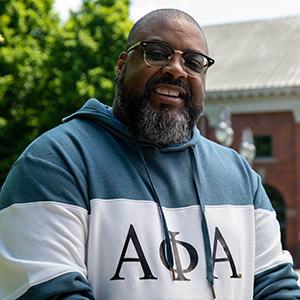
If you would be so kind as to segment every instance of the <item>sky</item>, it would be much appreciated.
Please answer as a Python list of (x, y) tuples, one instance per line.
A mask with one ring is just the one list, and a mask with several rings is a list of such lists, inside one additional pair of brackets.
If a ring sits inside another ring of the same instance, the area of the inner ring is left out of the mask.
[[(130, 10), (130, 18), (135, 21), (145, 14), (155, 9), (162, 8), (175, 8), (183, 10), (193, 16), (200, 25), (207, 25), (229, 23), (253, 20), (267, 19), (281, 17), (300, 15), (300, 0), (204, 0), (149, 0), (145, 1), (139, 0), (132, 0)], [(80, 6), (81, 0), (55, 0), (55, 7), (64, 21), (67, 18), (69, 9), (76, 10)]]

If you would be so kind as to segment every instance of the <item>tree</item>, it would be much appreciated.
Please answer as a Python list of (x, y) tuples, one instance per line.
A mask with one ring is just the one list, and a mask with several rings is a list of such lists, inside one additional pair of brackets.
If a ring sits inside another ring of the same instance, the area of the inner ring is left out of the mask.
[(0, 183), (12, 162), (24, 147), (38, 134), (39, 102), (44, 100), (44, 90), (47, 80), (47, 72), (45, 72), (46, 65), (49, 57), (49, 53), (46, 46), (49, 42), (49, 38), (52, 34), (51, 30), (55, 31), (59, 24), (59, 19), (51, 12), (52, 0), (17, 0), (19, 1), (2, 0), (0, 10), (0, 33), (2, 37), (0, 47), (0, 155), (1, 159), (0, 166)]
[(61, 118), (79, 108), (87, 98), (95, 97), (108, 104), (112, 103), (114, 92), (114, 68), (118, 53), (123, 50), (131, 23), (129, 19), (129, 0), (84, 0), (80, 11), (73, 13), (65, 24), (61, 24), (57, 16), (52, 10), (53, 0), (2, 0), (3, 4), (0, 9), (0, 61), (0, 158), (0, 185), (12, 163), (28, 143), (43, 132), (59, 123)]
[[(64, 30), (57, 35), (53, 48), (51, 65), (52, 79), (49, 83), (49, 90), (53, 91), (52, 99), (55, 99), (55, 105), (44, 107), (44, 121), (45, 125), (57, 123), (60, 118), (72, 112), (83, 104), (88, 98), (93, 97), (100, 99), (104, 103), (111, 104), (114, 96), (114, 71), (117, 56), (123, 49), (131, 23), (129, 20), (129, 0), (84, 0), (80, 11), (72, 14), (64, 26)], [(60, 114), (54, 113), (59, 110)]]

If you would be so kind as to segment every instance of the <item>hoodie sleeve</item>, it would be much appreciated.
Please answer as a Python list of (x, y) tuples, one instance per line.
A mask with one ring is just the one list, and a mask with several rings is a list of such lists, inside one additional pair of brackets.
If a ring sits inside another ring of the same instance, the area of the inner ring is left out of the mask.
[(294, 271), (291, 264), (281, 264), (256, 275), (255, 278), (254, 296), (254, 300), (262, 299), (263, 300), (273, 300), (277, 299), (284, 300), (296, 299), (300, 299), (300, 291), (297, 282), (298, 277)]
[(256, 226), (255, 230), (256, 240), (255, 250), (256, 254), (255, 263), (254, 300), (272, 300), (279, 299), (283, 300), (294, 299), (300, 299), (300, 289), (297, 283), (298, 276), (293, 269), (293, 261), (289, 252), (282, 249), (279, 224), (276, 218), (276, 214), (272, 207), (269, 199), (264, 190), (259, 177), (257, 175), (257, 187), (255, 197), (255, 222)]
[(13, 166), (0, 192), (0, 299), (6, 300), (19, 299), (73, 299), (94, 299), (91, 287), (87, 279), (86, 256), (86, 246), (88, 231), (88, 210), (83, 189), (84, 177), (81, 170), (81, 163), (75, 152), (73, 156), (77, 161), (76, 165), (72, 159), (64, 154), (62, 143), (58, 142), (53, 143), (47, 139), (44, 139), (29, 147)]
[(39, 284), (31, 288), (23, 295), (17, 299), (22, 300), (31, 300), (52, 299), (75, 300), (86, 300), (95, 299), (90, 288), (88, 283), (84, 277), (79, 274), (74, 272), (75, 273), (69, 273), (55, 278), (44, 283)]

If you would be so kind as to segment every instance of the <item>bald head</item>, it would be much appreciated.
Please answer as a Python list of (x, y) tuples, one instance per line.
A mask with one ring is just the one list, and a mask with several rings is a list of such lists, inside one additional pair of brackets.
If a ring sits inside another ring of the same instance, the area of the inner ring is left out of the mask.
[(160, 23), (164, 20), (184, 20), (189, 22), (198, 28), (206, 44), (205, 36), (200, 26), (193, 17), (186, 13), (180, 10), (176, 9), (167, 8), (165, 9), (161, 9), (155, 10), (147, 14), (138, 20), (133, 26), (129, 34), (127, 42), (127, 48), (135, 43), (140, 40), (140, 36), (146, 31), (152, 29), (155, 24)]

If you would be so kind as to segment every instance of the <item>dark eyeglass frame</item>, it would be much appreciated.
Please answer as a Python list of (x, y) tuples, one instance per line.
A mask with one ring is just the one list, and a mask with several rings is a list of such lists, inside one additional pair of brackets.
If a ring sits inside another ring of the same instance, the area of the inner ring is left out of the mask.
[[(145, 64), (154, 68), (162, 69), (163, 68), (169, 64), (172, 59), (174, 55), (174, 53), (179, 53), (182, 57), (182, 64), (181, 62), (182, 67), (186, 73), (190, 76), (194, 78), (197, 78), (201, 76), (210, 66), (214, 64), (215, 60), (212, 58), (198, 51), (183, 51), (174, 49), (168, 44), (164, 42), (160, 41), (148, 41), (144, 40), (136, 43), (129, 47), (126, 51), (128, 53), (133, 50), (141, 46), (143, 49), (143, 57)], [(161, 45), (168, 48), (171, 52), (172, 54), (168, 57), (168, 61), (164, 64), (160, 66), (153, 65), (147, 61), (145, 50), (148, 44), (156, 44)], [(184, 55), (189, 53), (194, 53), (199, 55), (203, 57), (207, 60), (207, 66), (205, 66), (201, 72), (199, 72), (189, 69), (184, 63)], [(192, 71), (193, 73), (190, 72)]]

